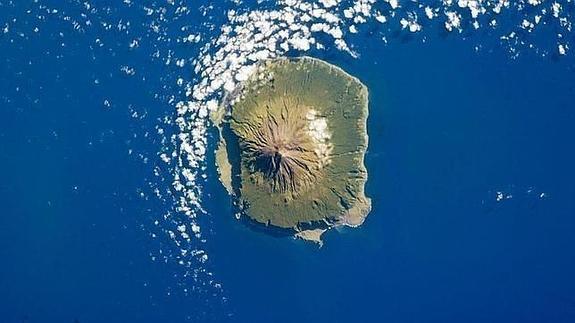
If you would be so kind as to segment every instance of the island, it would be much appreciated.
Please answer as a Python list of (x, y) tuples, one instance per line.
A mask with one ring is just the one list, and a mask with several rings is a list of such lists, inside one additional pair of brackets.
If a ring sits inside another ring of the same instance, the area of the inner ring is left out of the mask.
[(259, 224), (293, 231), (295, 237), (313, 241), (322, 245), (321, 236), (325, 231), (338, 226), (357, 227), (363, 223), (371, 209), (371, 200), (364, 194), (367, 175), (364, 159), (368, 143), (367, 127), (368, 107), (368, 92), (365, 85), (339, 68), (321, 60), (308, 57), (271, 59), (260, 63), (252, 74), (236, 92), (227, 94), (219, 110), (211, 117), (220, 132), (220, 141), (215, 157), (222, 183), (237, 202), (240, 212)]

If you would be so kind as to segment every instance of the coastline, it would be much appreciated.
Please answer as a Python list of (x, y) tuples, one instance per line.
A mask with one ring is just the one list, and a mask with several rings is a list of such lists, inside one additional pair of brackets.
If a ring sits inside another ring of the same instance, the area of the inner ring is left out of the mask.
[(361, 169), (365, 174), (365, 179), (358, 195), (358, 198), (356, 202), (341, 219), (341, 225), (342, 225), (354, 228), (361, 226), (371, 211), (372, 209), (371, 198), (365, 195), (365, 187), (366, 187), (369, 175), (365, 162), (365, 156), (367, 153), (367, 149), (369, 145), (369, 135), (367, 129), (367, 124), (369, 116), (369, 91), (366, 85), (364, 84), (358, 79), (350, 75), (353, 78), (363, 86), (362, 94), (365, 100), (364, 111), (364, 118), (360, 119), (361, 125), (360, 125), (364, 130), (364, 141), (366, 149), (361, 155), (359, 163)]
[[(275, 58), (257, 63), (257, 67), (261, 67), (274, 62), (309, 62), (326, 69), (339, 76), (343, 76), (360, 87), (361, 117), (356, 120), (357, 133), (363, 135), (357, 150), (348, 152), (353, 153), (354, 164), (360, 176), (356, 178), (357, 182), (355, 190), (352, 195), (354, 201), (346, 207), (344, 212), (327, 217), (322, 221), (317, 222), (317, 220), (301, 222), (292, 227), (294, 238), (310, 241), (316, 243), (321, 247), (323, 244), (322, 235), (331, 229), (340, 226), (357, 227), (361, 226), (371, 211), (371, 199), (365, 195), (365, 188), (368, 178), (367, 169), (365, 165), (365, 156), (369, 142), (369, 136), (367, 130), (367, 122), (369, 114), (369, 92), (366, 85), (361, 82), (358, 78), (349, 74), (339, 67), (316, 58), (305, 56), (293, 58)], [(233, 172), (227, 149), (226, 139), (222, 133), (224, 125), (230, 121), (225, 119), (232, 116), (227, 115), (230, 111), (230, 102), (243, 94), (243, 90), (232, 94), (226, 94), (218, 109), (212, 112), (212, 120), (220, 133), (220, 139), (215, 153), (218, 172), (220, 181), (232, 198), (240, 198), (232, 183)], [(247, 82), (253, 81), (253, 76), (263, 69), (255, 68), (253, 73)], [(269, 223), (262, 223), (248, 214), (255, 222), (259, 222), (266, 226), (277, 226)], [(323, 223), (324, 227), (315, 227), (314, 223)], [(303, 230), (302, 225), (310, 227)], [(278, 228), (290, 228), (280, 226)]]

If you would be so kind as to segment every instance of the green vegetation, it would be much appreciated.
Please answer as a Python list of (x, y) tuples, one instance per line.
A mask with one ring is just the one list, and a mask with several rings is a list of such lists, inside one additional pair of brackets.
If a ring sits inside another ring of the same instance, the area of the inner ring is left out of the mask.
[[(238, 94), (228, 117), (220, 127), (226, 150), (219, 149), (216, 158), (221, 171), (222, 181), (239, 199), (246, 215), (258, 222), (284, 228), (313, 227), (328, 227), (338, 224), (359, 226), (370, 211), (370, 200), (363, 194), (367, 175), (363, 160), (367, 145), (366, 121), (367, 117), (367, 89), (363, 84), (340, 69), (317, 59), (300, 58), (270, 60), (262, 64), (256, 73), (244, 85), (243, 91)], [(236, 179), (224, 178), (230, 176)]]

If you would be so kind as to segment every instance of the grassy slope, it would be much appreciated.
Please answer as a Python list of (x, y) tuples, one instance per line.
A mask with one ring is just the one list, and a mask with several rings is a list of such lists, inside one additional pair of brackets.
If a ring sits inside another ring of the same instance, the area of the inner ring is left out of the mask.
[(313, 187), (296, 196), (284, 193), (270, 192), (268, 184), (261, 174), (250, 170), (245, 161), (246, 156), (242, 156), (240, 196), (247, 205), (246, 212), (253, 220), (281, 227), (293, 227), (301, 223), (309, 223), (325, 220), (334, 221), (345, 215), (348, 210), (359, 201), (365, 202), (363, 190), (367, 176), (363, 163), (363, 156), (367, 147), (366, 127), (365, 122), (367, 115), (367, 92), (364, 85), (341, 70), (319, 60), (307, 58), (300, 59), (278, 59), (266, 63), (266, 71), (272, 71), (274, 76), (273, 81), (268, 81), (254, 89), (254, 83), (248, 82), (244, 93), (244, 99), (234, 105), (232, 112), (231, 128), (239, 137), (252, 135), (241, 124), (246, 123), (257, 123), (270, 106), (267, 102), (278, 96), (291, 96), (300, 100), (300, 106), (313, 107), (320, 115), (327, 118), (333, 146), (332, 162), (322, 169), (322, 174)]

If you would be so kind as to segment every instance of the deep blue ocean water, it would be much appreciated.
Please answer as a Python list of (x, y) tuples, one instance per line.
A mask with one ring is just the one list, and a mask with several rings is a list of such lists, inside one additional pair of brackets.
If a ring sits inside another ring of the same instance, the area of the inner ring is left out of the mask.
[[(168, 84), (175, 72), (169, 67), (150, 61), (150, 47), (135, 55), (120, 45), (114, 52), (94, 46), (92, 34), (57, 36), (63, 22), (46, 23), (39, 36), (0, 38), (0, 322), (401, 322), (575, 322), (575, 149), (575, 66), (572, 57), (558, 59), (526, 54), (512, 60), (503, 48), (475, 52), (471, 41), (436, 34), (426, 41), (404, 40), (386, 46), (363, 34), (360, 59), (340, 54), (317, 54), (361, 79), (370, 88), (369, 147), (366, 160), (369, 176), (366, 194), (373, 199), (373, 211), (361, 228), (327, 232), (324, 248), (252, 229), (234, 218), (232, 206), (213, 169), (209, 169), (204, 206), (209, 214), (208, 266), (223, 287), (221, 293), (187, 290), (179, 265), (150, 260), (163, 242), (149, 238), (146, 227), (161, 206), (139, 196), (148, 181), (154, 181), (148, 161), (136, 155), (154, 155), (161, 144), (150, 138), (158, 117), (172, 113), (173, 105), (155, 92), (181, 97), (181, 90)], [(128, 62), (137, 69), (135, 78), (117, 71)], [(22, 9), (22, 25), (28, 19)], [(479, 34), (472, 41), (482, 43)]]

